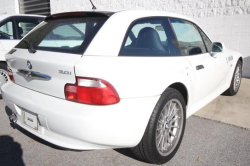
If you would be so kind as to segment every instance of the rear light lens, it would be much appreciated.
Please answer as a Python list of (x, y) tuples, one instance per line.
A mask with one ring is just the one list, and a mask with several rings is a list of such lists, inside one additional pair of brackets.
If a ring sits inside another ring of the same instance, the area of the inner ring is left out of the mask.
[(54, 18), (60, 17), (71, 16), (82, 16), (87, 15), (85, 13), (81, 12), (73, 12), (71, 13), (61, 13), (53, 15), (51, 16)]
[(15, 82), (13, 75), (13, 73), (11, 69), (10, 70), (9, 66), (7, 66), (7, 69), (9, 77), (12, 82)]
[(65, 95), (66, 99), (71, 101), (88, 104), (95, 105), (107, 105), (119, 103), (120, 99), (116, 91), (113, 86), (109, 83), (105, 81), (100, 79), (86, 78), (76, 77), (76, 84), (67, 84), (65, 87)]

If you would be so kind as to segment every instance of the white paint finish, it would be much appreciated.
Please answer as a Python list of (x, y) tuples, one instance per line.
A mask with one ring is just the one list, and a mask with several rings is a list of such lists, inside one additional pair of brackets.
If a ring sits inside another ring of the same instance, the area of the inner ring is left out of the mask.
[(5, 61), (5, 54), (13, 48), (20, 40), (12, 40), (0, 39), (0, 61)]
[[(67, 101), (24, 88), (18, 85), (12, 83), (8, 83), (3, 86), (4, 95), (3, 95), (7, 102), (9, 108), (15, 111), (15, 105), (17, 105), (44, 117), (45, 117), (49, 127), (49, 131), (40, 126), (39, 127), (37, 132), (33, 130), (27, 130), (30, 132), (48, 141), (60, 146), (73, 149), (97, 149), (125, 147), (132, 147), (138, 144), (142, 137), (153, 109), (160, 96), (144, 98), (122, 99), (118, 104), (107, 106), (95, 106), (80, 104), (73, 102)], [(22, 128), (29, 129), (23, 125), (20, 116), (18, 116), (18, 123)]]
[(0, 41), (6, 53), (8, 52), (6, 51), (10, 51), (20, 40), (10, 39), (11, 40), (5, 39), (0, 39)]
[[(5, 52), (4, 48), (1, 42), (0, 43), (0, 51), (3, 52)], [(0, 54), (1, 55), (1, 53)], [(0, 56), (0, 57), (1, 57), (1, 56)]]
[[(192, 67), (192, 71), (194, 72), (195, 78), (195, 84), (194, 89), (195, 87), (195, 93), (194, 102), (198, 102), (207, 96), (214, 90), (226, 83), (229, 82), (228, 76), (230, 70), (229, 63), (227, 63), (226, 58), (230, 55), (230, 51), (229, 53), (218, 53), (213, 57), (208, 53), (203, 54), (201, 55), (193, 56), (189, 56), (185, 57), (190, 63)], [(201, 65), (205, 68), (198, 70), (197, 71), (196, 67)], [(221, 69), (218, 71), (219, 67)]]
[[(236, 63), (241, 55), (225, 48), (222, 53), (215, 54), (213, 59), (208, 53), (201, 55), (192, 56), (160, 57), (133, 57), (118, 56), (119, 49), (128, 25), (133, 21), (141, 17), (156, 16), (168, 16), (181, 17), (175, 14), (152, 11), (124, 11), (113, 15), (98, 33), (86, 52), (84, 56), (53, 52), (39, 51), (35, 54), (31, 54), (25, 49), (19, 49), (14, 53), (7, 56), (9, 65), (13, 71), (16, 84), (11, 82), (2, 86), (2, 95), (9, 108), (16, 112), (16, 106), (24, 108), (36, 114), (44, 117), (50, 130), (49, 131), (39, 125), (38, 131), (31, 130), (22, 124), (20, 117), (18, 117), (18, 125), (26, 129), (30, 132), (50, 142), (63, 147), (75, 149), (93, 149), (127, 147), (132, 147), (138, 144), (142, 137), (153, 110), (160, 96), (164, 90), (174, 83), (181, 83), (186, 87), (188, 94), (187, 117), (191, 116), (196, 111), (210, 102), (223, 92), (229, 87)], [(101, 106), (82, 104), (65, 100), (63, 97), (65, 83), (75, 83), (75, 76), (84, 77), (100, 78), (112, 84), (118, 93), (121, 99), (119, 103), (113, 105)], [(29, 59), (33, 65), (33, 71), (37, 71), (45, 74), (50, 73), (52, 80), (48, 81), (24, 79), (15, 72), (18, 69), (26, 68), (26, 63)], [(75, 75), (68, 76), (61, 76), (56, 70), (62, 67), (68, 70), (75, 70)], [(105, 43), (107, 35), (111, 33), (114, 27), (119, 29), (114, 36), (110, 37), (111, 43)], [(197, 71), (196, 66), (204, 63), (204, 73)], [(123, 20), (122, 24), (117, 27), (117, 20)], [(228, 56), (233, 56), (233, 61), (228, 60)], [(223, 67), (223, 62), (227, 62)], [(188, 20), (190, 20), (186, 17), (182, 17)], [(100, 44), (104, 44), (103, 48)]]
[[(186, 86), (188, 91), (191, 91), (192, 85), (188, 77), (186, 72), (186, 68), (191, 68), (190, 64), (186, 61), (185, 57), (132, 57), (92, 56), (83, 56), (81, 60), (75, 65), (76, 76), (88, 77), (99, 78), (105, 80), (109, 82), (114, 86), (118, 93), (121, 98), (133, 98), (146, 97), (157, 96), (161, 94), (167, 87), (176, 82), (181, 82)], [(193, 72), (189, 74), (193, 77)], [(176, 75), (181, 76), (177, 78)], [(190, 95), (190, 100), (192, 97)]]
[[(81, 57), (81, 55), (61, 53), (44, 51), (38, 50), (35, 54), (31, 53), (26, 49), (18, 49), (12, 54), (7, 54), (8, 60), (7, 64), (12, 68), (14, 79), (15, 77), (15, 83), (24, 87), (41, 92), (47, 94), (61, 98), (65, 98), (64, 89), (66, 83), (75, 83), (74, 65)], [(29, 77), (28, 76), (17, 71), (21, 69), (24, 70), (29, 70), (27, 66), (27, 60), (31, 61), (32, 67), (32, 71), (39, 72), (39, 73), (47, 75), (51, 77), (51, 80), (47, 80), (35, 79)], [(71, 75), (59, 74), (59, 70), (67, 71), (72, 73)]]

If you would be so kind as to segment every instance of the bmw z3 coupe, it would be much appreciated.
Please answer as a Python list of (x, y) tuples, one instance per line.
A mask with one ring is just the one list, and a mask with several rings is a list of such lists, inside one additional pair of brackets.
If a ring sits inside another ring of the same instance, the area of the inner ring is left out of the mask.
[(222, 42), (213, 42), (197, 23), (190, 18), (177, 14), (162, 11), (133, 10), (129, 11), (109, 12), (73, 12), (56, 14), (49, 16), (26, 36), (6, 56), (10, 81), (3, 85), (1, 89), (3, 98), (13, 114), (9, 117), (12, 123), (15, 123), (29, 132), (49, 142), (64, 148), (82, 150), (118, 148), (129, 148), (134, 155), (147, 162), (161, 164), (170, 160), (178, 150), (184, 134), (186, 119), (194, 113), (206, 105), (221, 94), (234, 95), (238, 92), (241, 80), (243, 60), (242, 55), (229, 49)]

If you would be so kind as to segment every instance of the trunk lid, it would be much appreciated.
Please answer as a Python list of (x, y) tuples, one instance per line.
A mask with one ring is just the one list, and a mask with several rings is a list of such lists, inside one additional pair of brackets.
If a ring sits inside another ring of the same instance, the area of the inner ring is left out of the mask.
[(26, 51), (28, 50), (22, 49), (18, 49), (16, 52), (8, 56), (7, 61), (8, 65), (12, 70), (15, 81), (15, 83), (21, 86), (43, 93), (53, 96), (61, 98), (65, 98), (64, 93), (64, 88), (65, 84), (70, 83), (75, 83), (75, 76), (74, 67), (76, 63), (81, 57), (80, 55), (73, 55), (62, 53), (49, 52), (43, 51), (39, 51), (35, 54), (31, 54)]
[(11, 51), (6, 55), (7, 63), (13, 73), (15, 83), (26, 88), (42, 93), (61, 98), (65, 98), (64, 89), (66, 84), (69, 83), (74, 84), (76, 81), (74, 67), (77, 62), (81, 57), (91, 41), (107, 19), (108, 16), (103, 14), (89, 13), (67, 13), (59, 15), (51, 16), (46, 19), (33, 30), (16, 46), (14, 51)]

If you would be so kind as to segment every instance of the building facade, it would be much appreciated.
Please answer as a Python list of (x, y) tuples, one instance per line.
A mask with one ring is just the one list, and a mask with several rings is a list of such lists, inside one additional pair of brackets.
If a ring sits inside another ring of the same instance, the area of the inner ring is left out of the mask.
[[(201, 26), (208, 34), (213, 41), (219, 41), (224, 43), (229, 48), (233, 50), (238, 51), (243, 54), (244, 58), (243, 77), (250, 77), (250, 0), (92, 0), (97, 8), (106, 10), (113, 9), (145, 9), (175, 12), (191, 17), (198, 22)], [(36, 10), (39, 14), (44, 13), (48, 13), (47, 6), (51, 14), (62, 12), (74, 11), (91, 10), (92, 6), (89, 0), (39, 0), (40, 5), (31, 4), (32, 5), (31, 9), (23, 5), (29, 6), (32, 0), (0, 0), (0, 14), (28, 13)]]

